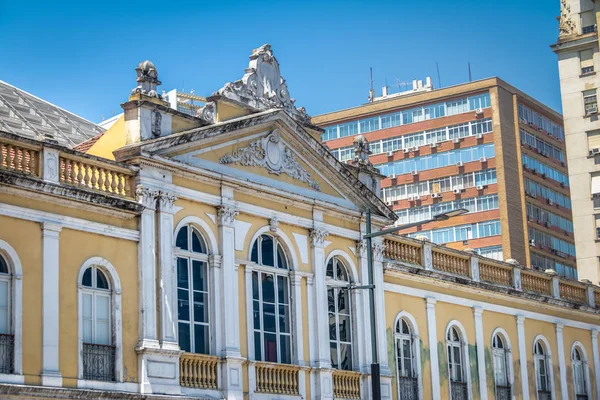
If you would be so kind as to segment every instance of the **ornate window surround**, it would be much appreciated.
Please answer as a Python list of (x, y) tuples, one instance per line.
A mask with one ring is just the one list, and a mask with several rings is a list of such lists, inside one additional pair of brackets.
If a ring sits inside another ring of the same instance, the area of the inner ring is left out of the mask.
[(536, 390), (535, 397), (537, 400), (537, 393), (539, 389), (538, 384), (538, 367), (537, 360), (541, 357), (535, 354), (535, 347), (538, 342), (541, 341), (543, 345), (545, 353), (544, 358), (546, 362), (547, 373), (552, 400), (556, 399), (555, 390), (553, 368), (552, 354), (550, 345), (549, 341), (542, 335), (540, 334), (535, 337), (533, 341), (532, 352), (534, 363), (535, 373), (534, 377)]
[(9, 270), (11, 277), (11, 283), (10, 287), (11, 291), (11, 327), (14, 338), (14, 347), (13, 364), (14, 374), (0, 374), (0, 382), (5, 383), (11, 383), (24, 384), (24, 378), (22, 368), (22, 340), (23, 336), (22, 329), (22, 300), (23, 294), (22, 281), (23, 275), (21, 262), (16, 251), (6, 242), (0, 239), (0, 254), (8, 264)]
[[(505, 346), (504, 351), (506, 367), (506, 371), (509, 384), (511, 388), (511, 392), (514, 392), (514, 371), (512, 361), (512, 347), (508, 333), (502, 328), (498, 327), (492, 333), (491, 338), (491, 342), (492, 353), (495, 350), (493, 346), (494, 337), (497, 335), (502, 339)], [(494, 389), (495, 387), (495, 376), (494, 374)]]
[[(453, 320), (448, 323), (445, 331), (444, 338), (445, 348), (448, 349), (448, 339), (447, 341), (448, 334), (451, 328), (456, 328), (461, 336), (460, 340), (462, 359), (462, 366), (465, 377), (464, 381), (467, 383), (467, 389), (468, 399), (471, 400), (473, 399), (472, 390), (471, 373), (469, 352), (468, 347), (468, 341), (466, 331), (463, 325), (457, 320)], [(451, 379), (448, 379), (448, 384), (449, 396), (451, 392)], [(448, 364), (450, 360), (446, 360)], [(446, 352), (447, 355), (447, 349)]]
[(583, 366), (584, 370), (584, 374), (586, 389), (586, 393), (589, 399), (593, 399), (590, 377), (589, 364), (589, 360), (586, 349), (581, 342), (575, 341), (572, 345), (570, 351), (570, 356), (571, 366), (573, 381), (573, 395), (576, 399), (575, 386), (575, 374), (572, 355), (575, 349), (578, 350), (582, 358), (581, 362)]
[[(412, 334), (412, 350), (414, 355), (413, 366), (417, 374), (418, 388), (418, 398), (423, 399), (423, 388), (421, 364), (421, 348), (419, 331), (417, 322), (413, 315), (404, 310), (399, 312), (395, 319), (393, 327), (394, 331), (394, 346), (396, 346), (396, 342), (398, 335), (396, 332), (396, 327), (403, 319), (408, 324)], [(396, 348), (394, 348), (395, 365), (397, 370), (398, 361)], [(396, 388), (399, 396), (399, 386), (397, 381)]]

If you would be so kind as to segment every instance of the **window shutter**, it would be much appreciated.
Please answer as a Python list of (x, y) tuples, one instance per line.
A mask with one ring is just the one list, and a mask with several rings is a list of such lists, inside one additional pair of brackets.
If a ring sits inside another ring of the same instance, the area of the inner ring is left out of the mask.
[(587, 134), (588, 144), (588, 150), (591, 150), (596, 148), (600, 148), (600, 131), (593, 131), (595, 132), (590, 132)]
[(581, 68), (592, 67), (593, 65), (593, 50), (591, 49), (586, 49), (579, 52)]
[(600, 194), (600, 175), (595, 175), (597, 176), (592, 176), (591, 195)]
[(582, 12), (581, 15), (581, 26), (584, 27), (592, 26), (596, 24), (595, 13), (592, 11), (588, 11), (586, 12)]

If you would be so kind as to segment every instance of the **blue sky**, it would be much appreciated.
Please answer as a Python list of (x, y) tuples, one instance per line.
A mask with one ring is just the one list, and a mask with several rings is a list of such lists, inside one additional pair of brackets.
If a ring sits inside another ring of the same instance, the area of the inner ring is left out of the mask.
[(498, 76), (560, 112), (560, 95), (556, 57), (549, 47), (557, 38), (558, 0), (513, 0), (491, 1), (460, 0), (332, 1), (161, 1), (22, 1), (0, 0), (0, 79), (12, 84), (96, 122), (121, 111), (120, 106), (135, 85), (135, 66), (147, 58), (156, 64), (164, 89), (194, 89), (196, 94), (209, 95), (228, 82), (241, 78), (251, 50), (265, 43), (271, 44), (297, 105), (306, 107), (309, 114), (314, 115), (357, 105), (366, 102), (369, 88), (369, 67), (373, 67), (374, 84), (378, 96), (385, 81), (390, 85), (431, 76), (436, 87), (438, 83), (435, 63), (439, 63), (442, 87), (468, 81), (467, 62), (471, 62), (473, 79)]

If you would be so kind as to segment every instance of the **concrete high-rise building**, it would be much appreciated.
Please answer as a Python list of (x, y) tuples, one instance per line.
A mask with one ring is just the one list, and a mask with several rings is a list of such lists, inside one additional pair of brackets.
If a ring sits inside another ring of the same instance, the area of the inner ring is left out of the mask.
[(428, 78), (426, 82), (414, 81), (412, 90), (390, 94), (384, 86), (382, 95), (363, 105), (314, 117), (312, 121), (326, 130), (321, 140), (341, 162), (353, 158), (353, 140), (360, 134), (369, 141), (372, 164), (386, 177), (380, 182), (383, 200), (399, 215), (398, 224), (429, 220), (433, 216), (452, 209), (465, 208), (470, 213), (445, 221), (432, 222), (403, 231), (410, 236), (424, 235), (436, 243), (444, 243), (448, 248), (476, 250), (480, 255), (497, 259), (515, 259), (522, 264), (541, 270), (553, 269), (563, 276), (577, 278), (567, 163), (564, 146), (564, 134), (561, 115), (497, 77), (435, 90)]
[(600, 131), (600, 122), (598, 117), (597, 90), (600, 80), (596, 73), (599, 63), (597, 24), (600, 8), (600, 3), (592, 0), (561, 0), (561, 14), (559, 18), (559, 39), (551, 48), (558, 56), (559, 71), (566, 139), (567, 157), (574, 213), (573, 220), (578, 269), (582, 278), (588, 279), (596, 283), (600, 281)]

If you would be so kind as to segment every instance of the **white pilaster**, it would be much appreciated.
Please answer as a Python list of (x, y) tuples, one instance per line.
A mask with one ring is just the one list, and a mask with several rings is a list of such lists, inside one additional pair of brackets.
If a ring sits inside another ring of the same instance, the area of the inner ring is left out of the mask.
[[(294, 301), (293, 308), (294, 306), (293, 315), (294, 330), (301, 338), (304, 331), (302, 321), (302, 302), (301, 287), (302, 275), (296, 271), (292, 271), (290, 275), (292, 290), (292, 294)], [(295, 340), (292, 346), (294, 347), (292, 363), (293, 364), (304, 366), (305, 364), (304, 356), (303, 341), (299, 337), (299, 340)]]
[[(361, 354), (359, 354), (360, 371), (366, 374), (370, 374), (370, 364), (372, 363), (371, 338), (371, 333), (370, 324), (362, 323), (357, 325), (361, 331), (364, 343), (365, 344), (359, 347)], [(358, 258), (360, 281), (365, 283), (369, 282), (367, 253), (366, 249), (366, 240), (356, 241), (356, 254)], [(362, 311), (361, 315), (356, 315), (363, 321), (367, 321), (368, 315), (370, 315), (370, 306), (368, 290), (360, 290), (360, 299)], [(370, 386), (370, 375), (366, 375), (367, 386)]]
[(520, 373), (522, 386), (522, 400), (529, 400), (529, 384), (528, 379), (527, 354), (525, 336), (525, 332), (524, 325), (525, 317), (518, 315), (516, 319), (517, 323), (518, 344), (519, 352)]
[(565, 357), (563, 332), (564, 324), (556, 324), (556, 334), (558, 357), (559, 371), (561, 390), (561, 400), (568, 400), (568, 394), (569, 390), (567, 384), (567, 375)]
[(158, 224), (158, 244), (159, 296), (158, 303), (160, 319), (159, 341), (161, 348), (179, 350), (177, 335), (177, 290), (175, 260), (173, 249), (173, 207), (177, 197), (165, 192), (160, 192), (158, 197), (159, 201)]
[(62, 377), (59, 368), (59, 249), (59, 235), (62, 228), (59, 224), (44, 222), (42, 225), (42, 292), (43, 299), (42, 304), (42, 359), (41, 382), (42, 386), (51, 386), (62, 387)]
[(432, 400), (440, 400), (440, 386), (439, 363), (437, 348), (437, 332), (435, 308), (436, 300), (427, 296), (426, 301), (428, 336), (430, 359), (432, 395)]
[(600, 400), (600, 355), (598, 343), (598, 336), (599, 330), (591, 330), (592, 347), (592, 351), (594, 366), (594, 370), (596, 393), (596, 398)]
[(385, 316), (384, 282), (383, 271), (383, 255), (385, 248), (382, 237), (373, 238), (373, 273), (374, 277), (373, 282), (375, 286), (374, 294), (375, 306), (375, 322), (377, 338), (379, 363), (382, 375), (390, 375), (391, 373), (389, 366), (387, 351), (386, 323)]
[[(485, 364), (485, 350), (482, 315), (483, 309), (479, 306), (475, 306), (473, 309), (475, 324), (476, 345), (478, 366), (480, 397), (481, 400), (487, 400), (487, 382)], [(472, 259), (476, 259), (474, 256)]]

